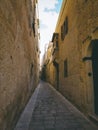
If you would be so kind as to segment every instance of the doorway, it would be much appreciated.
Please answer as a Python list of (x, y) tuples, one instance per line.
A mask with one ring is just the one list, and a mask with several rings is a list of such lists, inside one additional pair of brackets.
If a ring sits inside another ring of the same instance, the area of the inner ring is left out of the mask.
[(58, 91), (59, 89), (59, 64), (56, 64), (56, 85)]
[(92, 43), (93, 47), (92, 52), (92, 63), (93, 75), (94, 89), (94, 102), (95, 114), (98, 115), (98, 40), (93, 40)]
[(54, 63), (55, 69), (55, 81), (56, 89), (59, 90), (59, 65), (54, 59), (53, 65)]

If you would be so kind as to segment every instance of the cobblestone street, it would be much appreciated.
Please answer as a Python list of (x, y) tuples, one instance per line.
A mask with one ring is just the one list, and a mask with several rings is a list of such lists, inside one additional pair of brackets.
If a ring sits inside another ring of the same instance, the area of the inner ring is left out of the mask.
[(20, 119), (17, 124), (15, 129), (13, 130), (98, 130), (94, 124), (93, 124), (83, 115), (68, 101), (58, 92), (49, 84), (42, 81), (41, 81), (30, 100), (25, 109)]

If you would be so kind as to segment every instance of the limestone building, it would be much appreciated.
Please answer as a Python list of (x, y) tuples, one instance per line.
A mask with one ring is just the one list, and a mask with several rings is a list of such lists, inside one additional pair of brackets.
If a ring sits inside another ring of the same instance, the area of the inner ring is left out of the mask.
[(59, 66), (58, 62), (59, 58), (58, 47), (58, 33), (54, 33), (52, 39), (51, 43), (50, 41), (47, 49), (47, 50), (45, 54), (43, 65), (43, 74), (45, 78), (45, 80), (49, 82), (58, 90), (59, 84)]
[(35, 0), (0, 0), (0, 130), (12, 130), (21, 112), (26, 104), (28, 100), (35, 88), (38, 82), (39, 70), (39, 55), (38, 34), (38, 29), (37, 8), (37, 1)]
[[(56, 27), (55, 32), (53, 37), (57, 37), (55, 42), (55, 38), (53, 38), (53, 44), (57, 43), (56, 48), (54, 47), (54, 53), (52, 53), (52, 63), (54, 64), (54, 68), (52, 66), (52, 69), (57, 68), (55, 73), (57, 73), (55, 79), (57, 79), (57, 82), (55, 82), (55, 85), (61, 93), (71, 101), (83, 112), (88, 116), (93, 117), (97, 117), (98, 115), (98, 1), (96, 0), (63, 0), (62, 6), (61, 9)], [(54, 81), (54, 79), (51, 80)]]
[[(52, 65), (51, 59), (51, 55), (53, 44), (52, 42), (49, 42), (49, 44), (45, 51), (46, 51), (46, 52), (43, 57), (42, 65), (42, 69), (41, 78), (42, 80), (46, 80), (47, 79), (48, 83), (51, 79), (51, 77), (53, 73), (52, 73), (50, 69), (51, 69), (51, 63)], [(52, 79), (53, 79), (53, 78), (52, 77)]]

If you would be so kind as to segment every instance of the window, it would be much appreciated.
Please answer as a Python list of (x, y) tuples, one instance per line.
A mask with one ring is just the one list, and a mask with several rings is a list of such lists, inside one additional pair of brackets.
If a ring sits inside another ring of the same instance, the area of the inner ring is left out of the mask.
[(64, 40), (65, 36), (68, 32), (68, 17), (66, 17), (64, 22), (62, 26), (61, 27), (61, 39)]
[(68, 77), (68, 69), (67, 62), (67, 58), (64, 62), (64, 77)]
[(32, 22), (32, 27), (34, 35), (35, 37), (35, 24), (36, 23)]
[(64, 40), (64, 36), (63, 33), (64, 35), (63, 31), (64, 29), (63, 28), (63, 24), (61, 27), (61, 39)]
[(68, 32), (68, 18), (67, 16), (64, 22), (64, 34), (65, 36)]

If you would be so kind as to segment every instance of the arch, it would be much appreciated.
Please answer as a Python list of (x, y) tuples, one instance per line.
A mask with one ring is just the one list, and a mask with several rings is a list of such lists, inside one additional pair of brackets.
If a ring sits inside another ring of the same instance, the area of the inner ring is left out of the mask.
[[(86, 96), (87, 102), (86, 100), (87, 104), (87, 108), (90, 113), (94, 113), (94, 99), (93, 84), (93, 77), (92, 62), (92, 58), (90, 58), (90, 60), (85, 61), (85, 71), (86, 77), (85, 75), (86, 89), (86, 94), (87, 98)], [(93, 47), (91, 39), (89, 39), (86, 44), (85, 52), (85, 56), (88, 57), (92, 57), (92, 51)]]
[[(89, 112), (90, 111), (94, 112), (92, 113), (98, 115), (98, 39), (93, 39), (95, 40), (91, 40), (86, 47), (87, 47), (86, 50), (85, 57), (86, 55), (87, 59), (86, 57), (87, 61), (85, 61), (86, 77), (87, 91), (87, 100)], [(90, 57), (92, 58), (89, 58)], [(89, 59), (91, 60), (88, 60)]]

